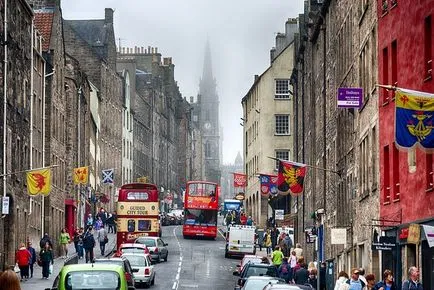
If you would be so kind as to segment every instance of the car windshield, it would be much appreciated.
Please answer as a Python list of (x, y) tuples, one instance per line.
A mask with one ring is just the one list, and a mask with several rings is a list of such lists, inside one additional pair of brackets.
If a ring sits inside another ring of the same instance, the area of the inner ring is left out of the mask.
[(147, 266), (146, 261), (146, 260), (145, 256), (133, 255), (127, 255), (129, 256), (125, 256), (129, 261), (132, 267), (143, 267)]
[(245, 284), (244, 288), (242, 289), (247, 290), (261, 289), (264, 288), (266, 285), (271, 284), (276, 284), (280, 282), (279, 280), (271, 280), (273, 279), (267, 280), (269, 279), (265, 280), (253, 279), (252, 280), (248, 279)]
[(97, 289), (112, 290), (116, 290), (120, 289), (120, 278), (117, 272), (111, 271), (75, 271), (67, 274), (65, 278), (65, 285), (67, 290), (78, 290)]
[(217, 212), (216, 210), (212, 210), (186, 209), (185, 212), (184, 217), (186, 226), (187, 225), (195, 225), (212, 226), (216, 226), (217, 224)]
[(277, 272), (275, 267), (249, 267), (247, 270), (245, 277), (256, 276), (268, 276), (275, 277), (277, 276)]
[(156, 245), (156, 241), (153, 239), (149, 239), (141, 238), (137, 240), (136, 243), (144, 244), (148, 247), (155, 247)]

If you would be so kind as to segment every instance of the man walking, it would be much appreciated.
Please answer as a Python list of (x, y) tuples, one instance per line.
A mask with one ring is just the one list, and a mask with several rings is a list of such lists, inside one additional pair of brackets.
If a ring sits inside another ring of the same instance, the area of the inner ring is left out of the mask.
[(411, 267), (410, 267), (408, 272), (409, 278), (408, 280), (404, 281), (403, 285), (402, 286), (402, 290), (423, 290), (423, 286), (422, 285), (419, 281), (419, 274), (420, 276), (419, 270), (417, 267), (413, 266)]
[(83, 247), (85, 251), (85, 258), (87, 264), (90, 260), (91, 264), (94, 260), (94, 252), (95, 240), (92, 231), (92, 226), (89, 226), (84, 235), (83, 240)]
[(105, 248), (106, 243), (108, 242), (107, 230), (105, 228), (103, 224), (99, 230), (98, 229), (97, 235), (97, 239), (99, 243), (100, 247), (101, 256), (104, 256)]

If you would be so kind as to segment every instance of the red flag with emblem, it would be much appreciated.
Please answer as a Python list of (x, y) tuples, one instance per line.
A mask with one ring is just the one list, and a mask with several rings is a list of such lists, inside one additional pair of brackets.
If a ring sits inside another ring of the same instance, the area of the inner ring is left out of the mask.
[(245, 174), (237, 173), (233, 173), (234, 185), (234, 187), (246, 187), (247, 185), (247, 175)]
[(279, 167), (278, 178), (277, 182), (278, 190), (286, 194), (289, 191), (292, 196), (298, 196), (302, 194), (304, 187), (303, 188), (304, 180), (307, 170), (307, 166), (304, 164), (294, 162), (279, 160)]

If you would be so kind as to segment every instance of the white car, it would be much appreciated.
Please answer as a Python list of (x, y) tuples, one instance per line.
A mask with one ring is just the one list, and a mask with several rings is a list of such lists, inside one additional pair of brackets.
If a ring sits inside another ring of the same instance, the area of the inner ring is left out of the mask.
[(128, 259), (133, 270), (134, 276), (134, 282), (136, 286), (142, 284), (143, 284), (149, 287), (155, 283), (155, 274), (154, 267), (151, 263), (150, 256), (149, 254), (129, 254), (127, 253), (122, 255), (124, 257)]
[(167, 263), (168, 255), (168, 250), (167, 248), (168, 244), (163, 242), (162, 238), (156, 237), (146, 236), (148, 237), (140, 237), (136, 239), (135, 243), (142, 244), (146, 245), (146, 246), (149, 250), (151, 261), (156, 261), (154, 262), (158, 263), (162, 260), (166, 261)]

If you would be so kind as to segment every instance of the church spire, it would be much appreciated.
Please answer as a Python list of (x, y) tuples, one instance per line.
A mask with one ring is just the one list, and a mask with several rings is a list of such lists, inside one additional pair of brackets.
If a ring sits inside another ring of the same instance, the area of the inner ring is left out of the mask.
[(214, 81), (213, 73), (212, 70), (212, 66), (211, 51), (209, 39), (207, 39), (205, 50), (204, 63), (203, 68), (202, 81), (208, 82), (210, 81)]

